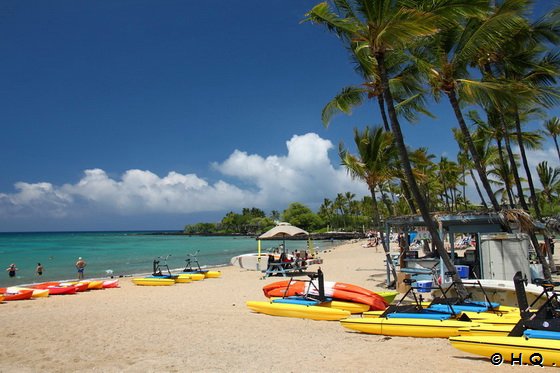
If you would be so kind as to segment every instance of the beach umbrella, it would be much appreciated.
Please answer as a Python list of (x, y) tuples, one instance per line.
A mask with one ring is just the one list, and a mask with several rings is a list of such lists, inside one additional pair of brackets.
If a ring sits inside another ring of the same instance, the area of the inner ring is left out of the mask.
[(300, 228), (284, 222), (281, 222), (276, 226), (268, 231), (259, 236), (258, 239), (273, 238), (283, 238), (283, 248), (284, 252), (286, 251), (285, 244), (285, 238), (290, 237), (302, 235), (309, 235), (308, 232)]

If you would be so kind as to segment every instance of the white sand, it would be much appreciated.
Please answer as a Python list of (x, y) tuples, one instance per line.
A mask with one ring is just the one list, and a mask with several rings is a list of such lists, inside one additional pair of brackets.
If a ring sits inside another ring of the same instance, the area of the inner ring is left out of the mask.
[[(262, 281), (260, 273), (233, 267), (224, 267), (221, 278), (164, 287), (137, 287), (127, 278), (121, 279), (121, 288), (92, 291), (69, 296), (52, 296), (48, 298), (0, 304), (0, 372), (59, 372), (82, 371), (111, 372), (381, 372), (389, 371), (486, 372), (496, 369), (488, 360), (464, 353), (451, 347), (446, 339), (424, 339), (389, 337), (357, 333), (345, 329), (338, 322), (318, 321), (270, 316), (251, 312), (244, 304), (249, 300), (265, 300), (261, 286), (282, 279), (276, 276)], [(384, 290), (380, 285), (385, 279), (382, 249), (364, 248), (358, 242), (339, 246), (321, 254), (324, 259), (323, 269), (326, 281), (348, 282), (374, 290)], [(504, 365), (499, 371), (526, 369)]]

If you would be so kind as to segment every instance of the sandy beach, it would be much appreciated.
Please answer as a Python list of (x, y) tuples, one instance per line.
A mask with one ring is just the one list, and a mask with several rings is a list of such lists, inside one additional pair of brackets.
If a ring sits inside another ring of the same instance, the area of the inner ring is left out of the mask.
[[(451, 347), (446, 339), (424, 339), (389, 337), (356, 333), (345, 329), (337, 322), (319, 321), (268, 316), (251, 312), (244, 304), (249, 300), (265, 300), (261, 289), (263, 285), (280, 280), (278, 276), (261, 280), (261, 273), (233, 267), (224, 267), (221, 278), (164, 287), (136, 287), (128, 277), (120, 280), (121, 288), (86, 292), (70, 296), (52, 296), (48, 298), (0, 304), (0, 346), (0, 372), (67, 372), (71, 371), (104, 372), (381, 372), (389, 371), (486, 372), (496, 369), (488, 360), (464, 353)], [(359, 241), (328, 248), (322, 254), (325, 280), (351, 283), (382, 292), (385, 275), (382, 249), (364, 248)], [(505, 363), (499, 370), (520, 370)]]

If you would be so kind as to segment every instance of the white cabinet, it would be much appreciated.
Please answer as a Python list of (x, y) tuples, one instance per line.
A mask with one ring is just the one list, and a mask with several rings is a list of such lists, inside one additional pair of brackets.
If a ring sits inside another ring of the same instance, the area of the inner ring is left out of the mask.
[(521, 271), (523, 275), (532, 280), (529, 262), (530, 240), (528, 234), (518, 233), (493, 233), (480, 235), (480, 255), (481, 277), (485, 279), (507, 280), (511, 281), (517, 271)]

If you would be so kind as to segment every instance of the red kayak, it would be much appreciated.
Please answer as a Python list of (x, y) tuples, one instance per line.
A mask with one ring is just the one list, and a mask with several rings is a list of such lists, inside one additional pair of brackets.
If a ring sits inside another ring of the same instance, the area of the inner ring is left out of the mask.
[(24, 300), (31, 299), (31, 298), (33, 294), (33, 290), (20, 290), (16, 293), (6, 293), (7, 289), (5, 288), (0, 288), (0, 293), (3, 297), (3, 301), (7, 301)]
[[(388, 305), (384, 298), (372, 291), (355, 285), (337, 282), (324, 282), (325, 296), (330, 297), (336, 300), (347, 301), (369, 305), (371, 310), (384, 310)], [(308, 294), (318, 295), (316, 288), (319, 285), (314, 282), (314, 286), (310, 286), (309, 282), (305, 281), (292, 281), (288, 289), (287, 285), (290, 281), (280, 281), (262, 287), (266, 297), (282, 297)]]
[(71, 282), (65, 283), (67, 282), (62, 282), (57, 285), (53, 285), (51, 286), (64, 287), (74, 287), (76, 288), (76, 292), (83, 292), (89, 290), (89, 288), (88, 283), (75, 282)]
[(49, 291), (49, 295), (58, 295), (75, 294), (77, 291), (77, 287), (73, 285), (67, 286), (60, 286), (59, 287), (58, 282), (53, 282), (49, 283), (43, 283), (32, 286), (31, 287), (31, 288), (42, 289), (48, 289)]

